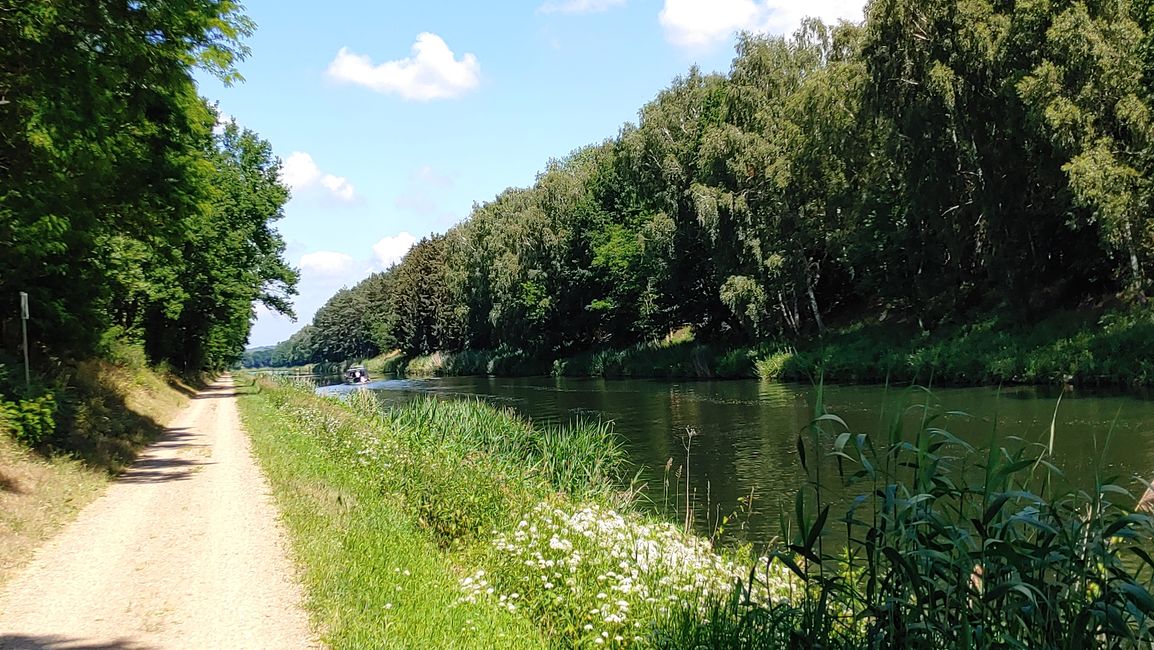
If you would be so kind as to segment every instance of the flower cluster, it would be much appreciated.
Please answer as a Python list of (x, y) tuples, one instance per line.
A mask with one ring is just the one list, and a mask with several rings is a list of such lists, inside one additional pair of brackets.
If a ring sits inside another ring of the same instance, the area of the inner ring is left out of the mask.
[[(494, 535), (492, 575), (481, 570), (461, 581), (465, 601), (474, 602), (483, 598), (493, 598), (512, 611), (524, 606), (544, 624), (565, 635), (577, 645), (626, 645), (634, 642), (645, 627), (674, 608), (702, 606), (713, 598), (727, 598), (738, 583), (749, 581), (750, 568), (716, 554), (708, 541), (685, 533), (670, 524), (645, 522), (639, 517), (590, 504), (571, 511), (555, 505), (540, 504), (510, 532)], [(786, 570), (761, 560), (752, 591), (746, 584), (742, 591), (760, 603), (785, 598), (794, 586)]]

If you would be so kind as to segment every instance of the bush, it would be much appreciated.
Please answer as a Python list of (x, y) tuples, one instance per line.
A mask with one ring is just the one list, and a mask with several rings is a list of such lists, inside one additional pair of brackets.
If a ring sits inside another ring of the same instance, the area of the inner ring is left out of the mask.
[(46, 443), (55, 432), (57, 404), (53, 395), (49, 393), (38, 397), (14, 401), (0, 401), (0, 428), (6, 429), (15, 440), (31, 447), (36, 447)]
[(754, 363), (755, 371), (758, 378), (765, 381), (776, 381), (786, 378), (786, 371), (788, 366), (794, 359), (794, 353), (790, 352), (779, 352), (757, 359)]
[(719, 378), (744, 378), (754, 376), (755, 370), (754, 351), (739, 348), (727, 351), (718, 358), (716, 364), (716, 373)]

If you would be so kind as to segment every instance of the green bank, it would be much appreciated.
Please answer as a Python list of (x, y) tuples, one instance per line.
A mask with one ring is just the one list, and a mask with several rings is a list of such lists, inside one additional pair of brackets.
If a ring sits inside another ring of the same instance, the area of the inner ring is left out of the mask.
[[(1136, 506), (1141, 485), (1100, 465), (1090, 488), (1067, 489), (1050, 461), (1054, 441), (1026, 445), (1011, 433), (988, 429), (984, 444), (966, 443), (943, 427), (944, 410), (929, 406), (922, 391), (905, 391), (898, 413), (924, 405), (913, 422), (899, 417), (859, 434), (826, 409), (820, 390), (807, 423), (793, 441), (800, 470), (783, 536), (749, 548), (719, 548), (693, 531), (692, 512), (676, 507), (642, 515), (642, 499), (659, 499), (631, 481), (614, 434), (604, 426), (580, 422), (565, 428), (535, 427), (508, 412), (474, 401), (419, 400), (385, 409), (368, 391), (351, 391), (341, 399), (316, 396), (311, 388), (245, 379), (241, 410), (285, 517), (304, 576), (312, 615), (332, 647), (506, 646), (683, 648), (872, 647), (1080, 647), (1146, 642), (1154, 632), (1150, 550), (1154, 521)], [(662, 491), (690, 495), (680, 470)], [(860, 495), (846, 503), (835, 483)]]
[(363, 362), (372, 373), (388, 377), (477, 376), (527, 377), (534, 376), (683, 379), (746, 378), (806, 382), (921, 384), (939, 386), (1009, 385), (1072, 385), (1082, 387), (1140, 387), (1154, 384), (1154, 315), (1149, 308), (1060, 311), (1034, 324), (1018, 322), (1007, 316), (986, 316), (976, 322), (943, 327), (931, 332), (908, 320), (875, 318), (828, 330), (823, 335), (805, 339), (786, 339), (741, 346), (706, 341), (693, 328), (683, 327), (660, 339), (617, 349), (609, 348), (572, 354), (527, 351), (516, 349), (446, 351), (412, 356), (395, 351), (367, 359), (349, 359), (346, 364)]

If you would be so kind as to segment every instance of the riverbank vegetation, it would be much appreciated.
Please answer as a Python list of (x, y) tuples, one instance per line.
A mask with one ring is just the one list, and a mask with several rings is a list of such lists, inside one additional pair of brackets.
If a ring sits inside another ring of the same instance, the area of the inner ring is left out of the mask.
[[(599, 349), (565, 355), (509, 349), (437, 352), (409, 357), (395, 350), (364, 361), (372, 374), (414, 377), (480, 375), (513, 376), (549, 375), (571, 377), (690, 379), (756, 378), (811, 383), (820, 380), (843, 383), (915, 383), (935, 386), (997, 384), (1070, 384), (1078, 386), (1150, 386), (1154, 381), (1154, 314), (1145, 308), (1061, 310), (1034, 324), (1017, 323), (1010, 315), (992, 315), (971, 324), (944, 326), (931, 333), (915, 324), (873, 320), (831, 329), (806, 341), (772, 341), (736, 346), (699, 341), (690, 328), (683, 328), (659, 340), (640, 343), (621, 349)], [(327, 368), (333, 364), (308, 364), (298, 369)]]
[[(798, 458), (808, 479), (798, 487), (794, 512), (783, 516), (783, 538), (764, 541), (765, 554), (714, 547), (682, 520), (676, 526), (646, 513), (644, 489), (631, 480), (611, 431), (587, 423), (543, 430), (481, 402), (420, 400), (382, 410), (370, 391), (357, 391), (342, 399), (318, 397), (309, 389), (263, 379), (243, 390), (242, 415), (282, 508), (309, 593), (309, 606), (332, 648), (356, 647), (368, 640), (404, 648), (420, 645), (547, 647), (732, 648), (816, 647), (1112, 647), (1154, 639), (1154, 562), (1150, 558), (1154, 519), (1134, 506), (1143, 485), (1110, 475), (1102, 466), (1093, 485), (1069, 486), (1050, 460), (1053, 439), (1032, 443), (992, 429), (988, 446), (972, 446), (951, 435), (924, 392), (907, 390), (880, 431), (863, 434), (823, 408), (819, 390), (812, 423), (797, 435)], [(852, 490), (849, 503), (829, 498), (833, 485)]]
[[(797, 349), (802, 365), (833, 336), (830, 357), (846, 358), (848, 336), (880, 349), (840, 376), (874, 379), (891, 372), (923, 378), (929, 372), (971, 382), (1015, 377), (1042, 382), (1082, 373), (1086, 350), (1066, 349), (1060, 339), (1037, 342), (1053, 359), (1006, 369), (999, 359), (961, 358), (937, 368), (933, 359), (884, 360), (883, 342), (903, 342), (892, 354), (935, 355), (953, 337), (992, 327), (1015, 347), (1032, 343), (1053, 319), (1083, 313), (1075, 330), (1091, 336), (1103, 317), (1118, 327), (1148, 327), (1149, 268), (1154, 249), (1150, 186), (1154, 173), (1151, 133), (1154, 20), (1143, 3), (969, 3), (887, 0), (870, 3), (863, 25), (807, 23), (792, 37), (743, 35), (728, 74), (706, 74), (694, 68), (670, 84), (614, 137), (549, 162), (531, 187), (505, 190), (446, 233), (422, 240), (397, 267), (335, 294), (308, 327), (279, 349), (277, 365), (362, 358), (397, 348), (410, 357), (484, 349), (545, 361), (631, 349), (689, 325), (700, 343), (723, 349)], [(1150, 380), (1148, 373), (1130, 374), (1128, 348), (1096, 348), (1088, 375), (1120, 383)]]
[[(674, 607), (706, 593), (727, 594), (749, 567), (717, 554), (708, 543), (675, 526), (644, 517), (636, 511), (620, 444), (605, 425), (578, 422), (564, 428), (537, 429), (511, 413), (476, 402), (423, 401), (383, 411), (369, 393), (359, 393), (345, 402), (313, 396), (309, 391), (263, 380), (240, 399), (242, 415), (283, 510), (309, 593), (309, 606), (332, 648), (362, 647), (365, 640), (401, 647), (557, 646), (631, 645)], [(787, 579), (775, 573), (772, 589), (783, 589)]]

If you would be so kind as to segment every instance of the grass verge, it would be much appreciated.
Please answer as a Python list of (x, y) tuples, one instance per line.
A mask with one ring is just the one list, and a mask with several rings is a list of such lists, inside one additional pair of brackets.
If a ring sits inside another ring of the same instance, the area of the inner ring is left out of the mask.
[[(626, 647), (643, 645), (674, 609), (732, 592), (738, 578), (750, 575), (749, 565), (715, 552), (707, 541), (634, 512), (618, 443), (606, 425), (582, 423), (541, 431), (510, 413), (479, 402), (422, 400), (383, 411), (369, 392), (355, 392), (345, 401), (318, 397), (311, 391), (263, 379), (240, 400), (242, 415), (282, 508), (305, 579), (312, 615), (332, 647)], [(766, 600), (783, 589), (782, 575), (762, 572), (752, 600)]]
[(1051, 384), (1146, 386), (1154, 384), (1154, 309), (1136, 308), (1126, 311), (1073, 311), (1052, 314), (1045, 320), (1029, 326), (997, 315), (970, 324), (945, 327), (931, 334), (909, 323), (881, 323), (861, 324), (832, 332), (824, 338), (781, 349), (768, 348), (760, 353), (756, 368), (762, 378), (808, 381), (824, 376), (825, 381), (852, 383), (902, 382), (940, 385)]
[[(252, 438), (255, 451), (269, 479), (289, 532), (308, 593), (307, 605), (326, 642), (333, 648), (391, 647), (396, 648), (472, 647), (537, 648), (546, 646), (530, 622), (522, 616), (490, 605), (459, 602), (458, 569), (409, 511), (398, 494), (382, 491), (377, 477), (330, 445), (334, 439), (318, 433), (352, 437), (357, 428), (355, 418), (338, 403), (309, 399), (298, 393), (290, 401), (284, 389), (269, 383), (260, 391), (242, 395), (240, 406), (243, 421)], [(308, 403), (287, 418), (285, 409), (302, 398)]]
[(376, 358), (370, 368), (376, 374), (397, 374), (414, 377), (475, 375), (685, 379), (740, 378), (811, 382), (819, 380), (843, 383), (892, 383), (937, 385), (1068, 384), (1096, 386), (1154, 386), (1154, 309), (1137, 307), (1126, 310), (1093, 310), (1058, 312), (1037, 323), (1027, 324), (1002, 316), (989, 316), (968, 324), (943, 326), (931, 333), (913, 322), (864, 321), (827, 331), (823, 336), (758, 343), (745, 348), (697, 342), (690, 328), (684, 328), (664, 339), (620, 349), (593, 350), (562, 357), (515, 350), (440, 352), (406, 359), (396, 351)]

